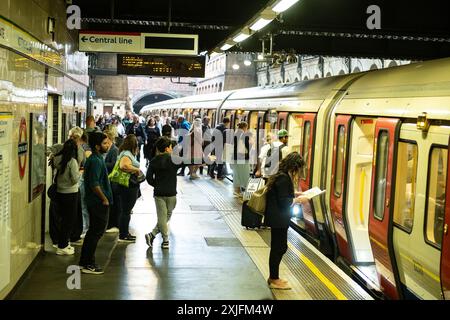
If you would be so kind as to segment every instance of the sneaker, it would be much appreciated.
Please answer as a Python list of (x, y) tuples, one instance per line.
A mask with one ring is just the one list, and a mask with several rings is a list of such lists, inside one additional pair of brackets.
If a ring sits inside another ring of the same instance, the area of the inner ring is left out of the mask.
[(124, 242), (131, 243), (136, 241), (136, 240), (135, 236), (134, 238), (129, 236), (128, 234), (126, 237), (119, 237), (118, 242)]
[(69, 245), (68, 246), (62, 249), (58, 247), (56, 251), (56, 254), (59, 255), (74, 255), (75, 251), (75, 249)]
[(113, 227), (108, 229), (104, 232), (107, 233), (118, 233), (119, 231), (120, 230), (116, 227)]
[(86, 274), (90, 274), (99, 275), (104, 273), (103, 269), (102, 269), (96, 265), (88, 265), (86, 266), (80, 266), (81, 268), (81, 272)]
[(58, 248), (58, 245), (56, 244), (52, 244), (52, 247), (56, 249)]
[(178, 176), (185, 176), (185, 174), (181, 172), (176, 175)]
[(82, 245), (84, 241), (83, 239), (79, 239), (79, 240), (72, 242), (69, 243), (72, 245)]
[(151, 233), (145, 235), (146, 242), (149, 247), (152, 247), (153, 242), (155, 238), (155, 236)]
[(161, 248), (164, 249), (169, 249), (169, 241), (165, 241), (161, 244)]

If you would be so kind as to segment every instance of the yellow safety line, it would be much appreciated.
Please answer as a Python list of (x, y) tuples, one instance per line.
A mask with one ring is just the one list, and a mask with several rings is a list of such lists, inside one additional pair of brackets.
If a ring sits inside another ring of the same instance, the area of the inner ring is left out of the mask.
[(339, 300), (348, 300), (346, 296), (316, 267), (311, 260), (310, 260), (289, 242), (288, 246), (302, 261), (316, 276), (333, 294)]
[(365, 225), (364, 224), (363, 203), (365, 183), (365, 177), (366, 177), (364, 168), (360, 168), (362, 169), (362, 172), (360, 178), (360, 186), (359, 205), (360, 223), (361, 225)]

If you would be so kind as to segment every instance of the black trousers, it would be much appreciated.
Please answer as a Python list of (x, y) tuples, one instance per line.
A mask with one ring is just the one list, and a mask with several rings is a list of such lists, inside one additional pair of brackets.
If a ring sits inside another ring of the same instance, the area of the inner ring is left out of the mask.
[(79, 192), (75, 193), (71, 193), (67, 194), (61, 193), (57, 193), (57, 198), (58, 214), (61, 218), (61, 222), (60, 229), (58, 237), (58, 247), (62, 249), (68, 246), (69, 239), (73, 230), (76, 220), (77, 220), (78, 208)]
[(90, 222), (89, 228), (86, 234), (81, 252), (81, 255), (79, 265), (82, 266), (86, 266), (95, 264), (95, 253), (97, 246), (98, 242), (103, 235), (106, 229), (108, 223), (109, 213), (109, 206), (105, 206), (102, 204), (97, 204), (93, 205), (88, 205), (88, 209)]
[(139, 187), (129, 187), (129, 188), (119, 185), (118, 189), (120, 205), (120, 210), (119, 227), (120, 233), (119, 237), (124, 238), (129, 234), (129, 225), (131, 217), (131, 212), (137, 200), (138, 196)]
[(119, 185), (115, 183), (111, 183), (111, 185), (113, 196), (113, 203), (110, 209), (109, 216), (108, 225), (107, 229), (109, 229), (115, 227), (119, 228), (119, 222), (121, 207), (120, 198), (120, 194)]
[(281, 262), (283, 256), (286, 252), (288, 247), (287, 244), (287, 240), (288, 228), (271, 228), (271, 247), (269, 259), (270, 279), (279, 279), (279, 266)]
[[(58, 199), (56, 199), (50, 202), (49, 211), (49, 234), (53, 244), (58, 244), (62, 226), (62, 219), (61, 212), (65, 213), (64, 208), (65, 210), (64, 204), (61, 211)], [(69, 236), (71, 243), (79, 240), (83, 230), (83, 224), (81, 206), (81, 198), (82, 197), (78, 196), (78, 200), (77, 211), (76, 217), (72, 224), (72, 228), (70, 231), (70, 236)]]

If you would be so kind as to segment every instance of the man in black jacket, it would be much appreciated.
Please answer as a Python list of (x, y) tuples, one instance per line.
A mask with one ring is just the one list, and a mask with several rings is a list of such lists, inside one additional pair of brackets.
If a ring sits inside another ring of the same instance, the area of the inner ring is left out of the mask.
[(144, 127), (142, 125), (139, 121), (139, 117), (135, 114), (133, 117), (133, 122), (127, 125), (126, 130), (126, 135), (133, 134), (137, 137), (138, 142), (139, 152), (136, 157), (137, 161), (140, 161), (140, 153), (142, 145), (147, 142), (147, 138)]
[[(226, 140), (226, 136), (225, 131), (229, 128), (230, 124), (230, 120), (227, 116), (222, 120), (224, 121), (215, 127), (213, 134), (212, 141), (216, 143), (215, 148), (216, 161), (211, 167), (210, 174), (211, 178), (215, 178), (214, 171), (215, 167), (217, 167), (217, 179), (222, 180), (224, 179), (223, 170), (224, 165), (223, 160), (223, 155), (224, 147)], [(215, 140), (215, 136), (219, 135), (222, 134), (222, 145)]]
[(170, 139), (166, 137), (162, 137), (157, 140), (156, 145), (159, 154), (151, 160), (147, 172), (146, 179), (149, 184), (154, 187), (154, 196), (157, 212), (157, 224), (151, 233), (145, 235), (146, 241), (149, 247), (153, 247), (153, 242), (156, 236), (161, 233), (163, 240), (161, 247), (164, 249), (169, 249), (169, 236), (168, 223), (176, 204), (177, 171), (179, 167), (173, 162), (171, 157), (172, 149), (172, 143)]

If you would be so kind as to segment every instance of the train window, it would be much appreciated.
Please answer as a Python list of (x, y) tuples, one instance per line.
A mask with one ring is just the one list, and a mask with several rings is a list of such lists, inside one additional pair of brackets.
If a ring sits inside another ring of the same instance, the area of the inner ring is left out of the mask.
[(280, 119), (279, 126), (279, 130), (284, 129), (286, 129), (285, 123), (285, 119)]
[(412, 231), (414, 216), (414, 207), (416, 191), (418, 156), (418, 149), (416, 144), (405, 142), (399, 142), (398, 147), (397, 169), (396, 174), (395, 197), (394, 218), (394, 222), (404, 230), (409, 233)]
[(386, 187), (387, 172), (389, 149), (389, 137), (387, 131), (384, 130), (379, 132), (378, 140), (377, 144), (376, 161), (376, 166), (374, 198), (374, 217), (381, 221), (383, 220), (384, 216), (385, 207)]
[(334, 185), (334, 193), (336, 197), (340, 197), (342, 193), (342, 185), (343, 171), (343, 167), (345, 147), (345, 126), (341, 125), (338, 128), (338, 133), (336, 151), (337, 149), (336, 156), (335, 178)]
[(445, 195), (447, 176), (447, 166), (448, 150), (443, 148), (435, 147), (432, 148), (429, 166), (429, 171), (427, 197), (427, 202), (426, 206), (427, 210), (426, 225), (426, 239), (440, 248), (442, 239), (444, 221), (445, 205)]
[(288, 130), (289, 134), (291, 137), (288, 144), (289, 152), (296, 152), (301, 153), (300, 149), (300, 145), (302, 140), (303, 118), (300, 114), (290, 114), (290, 118), (288, 124)]
[[(309, 152), (310, 144), (309, 146), (310, 141), (311, 131), (311, 123), (310, 121), (306, 121), (304, 125), (303, 145), (302, 150), (302, 156), (305, 163), (305, 165), (301, 171), (300, 177), (302, 180), (306, 180), (308, 175), (309, 169), (308, 165), (309, 163)], [(341, 172), (341, 178), (342, 176), (342, 170)]]

